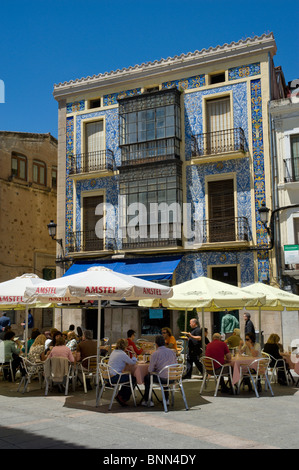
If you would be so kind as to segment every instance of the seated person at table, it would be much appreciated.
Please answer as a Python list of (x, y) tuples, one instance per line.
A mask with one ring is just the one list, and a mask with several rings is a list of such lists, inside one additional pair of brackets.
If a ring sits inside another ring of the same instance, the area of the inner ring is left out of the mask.
[(72, 352), (76, 351), (78, 342), (77, 339), (76, 333), (74, 331), (70, 331), (67, 333), (66, 346), (70, 348)]
[[(110, 374), (112, 383), (117, 383), (119, 376), (123, 371), (126, 365), (135, 365), (137, 360), (135, 357), (131, 358), (127, 355), (125, 351), (128, 344), (127, 340), (123, 339), (119, 339), (116, 344), (115, 348), (112, 352), (109, 359), (108, 364), (113, 370)], [(126, 402), (130, 399), (131, 393), (131, 389), (129, 385), (123, 385), (115, 398), (121, 406), (127, 406)], [(125, 374), (121, 376), (120, 383), (129, 381), (129, 374)], [(133, 375), (131, 380), (134, 388), (136, 384), (136, 379)]]
[(127, 333), (127, 343), (128, 341), (127, 351), (129, 355), (131, 358), (135, 356), (136, 355), (137, 356), (143, 353), (143, 349), (137, 347), (134, 341), (136, 332), (134, 330), (130, 329)]
[(45, 352), (45, 348), (46, 336), (43, 334), (39, 334), (34, 341), (32, 345), (28, 354), (28, 360), (33, 363), (43, 361), (46, 359)]
[[(9, 364), (10, 361), (12, 361), (12, 370), (14, 377), (18, 367), (21, 367), (21, 360), (19, 356), (20, 354), (20, 349), (14, 339), (16, 334), (12, 331), (7, 331), (5, 334), (3, 344), (5, 360), (5, 364)], [(4, 377), (10, 381), (12, 381), (12, 376), (11, 378), (10, 370), (4, 369)]]
[[(274, 333), (269, 336), (268, 340), (264, 346), (264, 352), (272, 356), (273, 358), (270, 363), (270, 367), (274, 367), (277, 358), (278, 361), (277, 364), (277, 367), (283, 367), (284, 365), (284, 358), (280, 355), (279, 344), (280, 338), (276, 333), (275, 335)], [(278, 383), (282, 385), (287, 385), (287, 383), (284, 370), (278, 370)], [(288, 369), (289, 367), (287, 363), (286, 364), (286, 368)]]
[(241, 339), (239, 350), (240, 353), (245, 355), (254, 357), (258, 357), (261, 355), (260, 346), (256, 341), (256, 337), (254, 333), (247, 333), (245, 336), (245, 345), (243, 345), (243, 341)]
[[(155, 339), (157, 350), (151, 355), (149, 369), (149, 373), (145, 376), (144, 381), (145, 389), (144, 394), (144, 398), (141, 404), (144, 406), (148, 406), (149, 393), (150, 387), (151, 373), (155, 373), (153, 376), (153, 381), (158, 384), (158, 379), (156, 374), (160, 372), (164, 367), (168, 365), (177, 364), (177, 359), (175, 353), (175, 351), (170, 349), (165, 346), (165, 340), (162, 335), (158, 335)], [(167, 369), (160, 376), (161, 384), (166, 383), (168, 375)], [(165, 391), (165, 396), (167, 403), (168, 401), (169, 391)], [(154, 406), (154, 402), (150, 401), (150, 406)]]
[(74, 356), (71, 351), (65, 344), (65, 340), (61, 336), (56, 339), (56, 343), (54, 347), (52, 348), (48, 357), (50, 358), (54, 357), (67, 358), (70, 362), (74, 363)]
[[(211, 342), (206, 346), (206, 350), (205, 354), (206, 356), (216, 360), (222, 365), (231, 361), (231, 354), (226, 343), (221, 340), (221, 335), (218, 333), (214, 333)], [(222, 376), (220, 380), (221, 392), (224, 393), (228, 393), (230, 390), (225, 383), (224, 379)], [(214, 364), (216, 375), (218, 370), (220, 374), (221, 367), (220, 365), (217, 369), (217, 363)], [(226, 367), (225, 367), (223, 372), (227, 372)], [(232, 389), (232, 384), (230, 384), (230, 388)]]
[[(76, 357), (77, 361), (81, 361), (84, 368), (88, 365), (86, 364), (88, 363), (84, 362), (84, 359), (90, 356), (97, 356), (97, 341), (93, 339), (93, 332), (90, 330), (84, 330), (82, 338), (82, 341), (77, 344), (76, 353)], [(100, 355), (104, 356), (107, 354), (107, 350), (103, 349), (100, 349)]]
[[(37, 337), (41, 334), (38, 328), (33, 328), (32, 330), (31, 337), (28, 339), (27, 344), (27, 354), (30, 350), (30, 349), (34, 342)], [(24, 354), (25, 350), (25, 346), (23, 346), (22, 351)]]
[(167, 327), (163, 327), (165, 328), (162, 328), (162, 334), (164, 338), (165, 342), (165, 346), (168, 348), (173, 349), (176, 351), (177, 351), (177, 344), (175, 339), (173, 335), (172, 334), (171, 329)]
[(225, 343), (227, 343), (228, 347), (232, 349), (233, 348), (239, 348), (240, 343), (241, 339), (240, 334), (240, 330), (239, 328), (235, 328), (233, 331), (232, 335), (226, 339), (225, 338)]

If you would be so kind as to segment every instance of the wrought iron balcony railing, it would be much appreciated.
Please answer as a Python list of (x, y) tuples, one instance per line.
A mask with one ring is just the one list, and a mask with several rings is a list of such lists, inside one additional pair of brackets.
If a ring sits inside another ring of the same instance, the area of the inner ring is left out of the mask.
[(231, 129), (199, 134), (192, 136), (192, 142), (191, 147), (192, 157), (198, 157), (212, 155), (217, 155), (225, 153), (230, 153), (239, 151), (244, 152), (246, 151), (246, 142), (245, 135), (243, 129), (239, 127)]
[(247, 217), (237, 217), (235, 218), (213, 219), (202, 220), (199, 224), (200, 224), (199, 229), (201, 232), (201, 239), (202, 243), (228, 242), (239, 241), (244, 241), (248, 242), (251, 238), (250, 229)]
[(84, 173), (88, 173), (93, 171), (108, 170), (113, 170), (113, 152), (110, 150), (100, 150), (91, 152), (78, 154), (71, 156), (70, 175), (75, 175)]
[(298, 182), (299, 180), (299, 158), (297, 157), (294, 157), (290, 158), (284, 159), (285, 171), (285, 182)]
[(148, 225), (142, 226), (141, 224), (138, 228), (140, 236), (136, 237), (134, 236), (130, 237), (130, 233), (127, 227), (127, 238), (123, 240), (122, 245), (122, 249), (146, 248), (165, 247), (171, 247), (182, 246), (182, 228), (180, 223), (176, 224), (171, 223), (167, 224)]
[(121, 156), (122, 166), (126, 166), (152, 162), (165, 160), (170, 159), (180, 158), (180, 141), (176, 138), (169, 138), (167, 139), (163, 139), (146, 142), (142, 143), (127, 145), (121, 147)]
[(94, 230), (87, 231), (74, 231), (69, 234), (69, 242), (68, 251), (73, 253), (80, 252), (85, 252), (109, 250), (114, 249), (114, 240), (110, 239), (106, 237), (102, 238), (97, 237)]

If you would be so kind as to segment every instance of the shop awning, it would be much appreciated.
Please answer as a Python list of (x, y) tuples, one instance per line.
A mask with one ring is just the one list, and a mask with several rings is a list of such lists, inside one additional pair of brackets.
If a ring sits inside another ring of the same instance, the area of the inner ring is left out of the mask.
[(173, 273), (182, 258), (182, 255), (178, 255), (174, 256), (169, 256), (153, 258), (123, 259), (119, 259), (103, 260), (99, 259), (81, 260), (76, 260), (72, 266), (68, 270), (64, 275), (69, 275), (78, 273), (84, 271), (93, 266), (104, 266), (116, 272), (138, 277), (149, 281), (158, 280), (167, 280), (172, 279)]

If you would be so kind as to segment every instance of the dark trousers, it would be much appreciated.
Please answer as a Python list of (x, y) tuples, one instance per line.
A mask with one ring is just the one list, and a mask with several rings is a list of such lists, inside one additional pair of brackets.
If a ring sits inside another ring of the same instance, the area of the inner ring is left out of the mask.
[(203, 367), (199, 359), (199, 357), (200, 353), (192, 352), (188, 352), (187, 357), (187, 371), (185, 375), (186, 376), (190, 378), (191, 378), (193, 366), (193, 364), (194, 362), (196, 366), (201, 373), (203, 373)]
[[(130, 385), (125, 385), (121, 387), (121, 389), (118, 394), (119, 394), (124, 401), (128, 401), (130, 398), (131, 394), (131, 390)], [(122, 375), (119, 383), (121, 384), (121, 383), (129, 381), (129, 374), (124, 374), (126, 375)], [(111, 381), (114, 385), (115, 384), (117, 383), (119, 378), (119, 374), (117, 374), (112, 377), (111, 376)], [(136, 385), (136, 379), (133, 375), (132, 378), (132, 383), (134, 389)]]
[[(145, 401), (148, 401), (149, 395), (151, 376), (151, 374), (147, 374), (144, 378), (145, 391), (144, 392), (144, 397), (143, 397)], [(153, 375), (153, 382), (155, 383), (159, 383), (158, 377), (155, 375)], [(166, 384), (168, 379), (160, 378), (160, 380), (162, 384)], [(167, 391), (165, 391), (165, 399), (167, 400), (169, 396), (169, 392)], [(168, 382), (171, 383), (171, 382), (172, 381)]]
[[(20, 367), (22, 375), (25, 373), (25, 372), (21, 366), (22, 362), (21, 359), (18, 354), (13, 353), (12, 356), (13, 357), (12, 362), (12, 369), (14, 378), (15, 378), (16, 370)], [(4, 375), (5, 379), (11, 381), (12, 379), (10, 369), (4, 369)], [(10, 363), (8, 362), (4, 364), (7, 365)]]

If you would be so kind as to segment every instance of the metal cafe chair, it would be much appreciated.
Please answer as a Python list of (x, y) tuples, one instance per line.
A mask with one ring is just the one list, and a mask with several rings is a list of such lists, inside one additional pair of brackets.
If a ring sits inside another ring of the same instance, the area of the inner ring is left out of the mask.
[[(159, 373), (153, 374), (151, 376), (150, 388), (149, 393), (148, 406), (149, 406), (154, 389), (161, 389), (164, 410), (167, 414), (168, 410), (166, 399), (165, 396), (165, 391), (168, 391), (171, 395), (171, 403), (174, 407), (174, 393), (179, 391), (182, 395), (184, 402), (186, 410), (189, 410), (183, 386), (182, 380), (183, 374), (185, 369), (183, 364), (172, 364), (164, 367)], [(167, 376), (162, 383), (161, 379), (165, 371), (167, 372)], [(156, 384), (154, 381), (154, 376), (156, 376), (158, 381)]]
[(264, 378), (265, 382), (265, 389), (266, 391), (268, 386), (270, 391), (273, 397), (274, 395), (273, 390), (272, 390), (270, 382), (268, 375), (268, 371), (270, 360), (270, 358), (261, 357), (263, 358), (258, 358), (252, 361), (250, 364), (246, 363), (240, 365), (240, 378), (238, 384), (238, 392), (239, 394), (240, 386), (241, 382), (244, 377), (249, 377), (253, 385), (255, 392), (257, 398), (259, 398), (259, 394), (257, 389), (257, 385), (258, 381)]
[[(86, 379), (95, 380), (97, 371), (97, 357), (98, 356), (95, 355), (84, 358), (84, 359), (78, 366), (78, 374), (80, 378), (82, 377), (84, 392), (87, 393), (87, 390)], [(83, 364), (84, 361), (84, 366)]]
[[(270, 383), (274, 383), (272, 382), (278, 383), (278, 371), (284, 371), (284, 372), (286, 379), (287, 385), (289, 385), (289, 372), (286, 367), (285, 361), (282, 359), (277, 359), (268, 353), (262, 351), (262, 356), (270, 358), (270, 360), (268, 370), (271, 373), (270, 378)], [(294, 380), (292, 376), (290, 377), (294, 384)], [(275, 365), (270, 366), (271, 363)]]
[[(228, 364), (222, 364), (216, 360), (212, 358), (207, 356), (203, 356), (199, 361), (203, 364), (204, 372), (203, 381), (201, 386), (200, 393), (201, 394), (209, 379), (209, 376), (212, 376), (214, 378), (216, 387), (215, 390), (214, 395), (216, 398), (220, 383), (221, 377), (229, 377), (231, 385), (232, 383), (232, 367)], [(235, 390), (232, 386), (233, 394), (235, 394)]]
[[(136, 405), (136, 401), (133, 386), (131, 373), (127, 372), (120, 374), (109, 365), (103, 361), (99, 365), (99, 370), (101, 381), (102, 386), (99, 392), (99, 383), (97, 387), (96, 400), (96, 407), (99, 404), (104, 391), (104, 390), (108, 389), (112, 389), (113, 391), (112, 397), (109, 406), (109, 411), (111, 410), (114, 398), (115, 398), (119, 390), (123, 386), (130, 386), (135, 407)], [(121, 377), (125, 375), (129, 375), (129, 380), (125, 381), (126, 382), (121, 382)], [(118, 381), (115, 383), (112, 382), (112, 377), (115, 375), (119, 375)]]
[(30, 362), (26, 357), (21, 356), (22, 364), (22, 368), (24, 372), (24, 374), (23, 374), (17, 390), (18, 391), (20, 390), (23, 384), (24, 384), (24, 386), (22, 391), (23, 395), (26, 391), (29, 383), (31, 383), (31, 380), (37, 377), (39, 380), (40, 388), (42, 388), (43, 368), (43, 363), (39, 364)]

